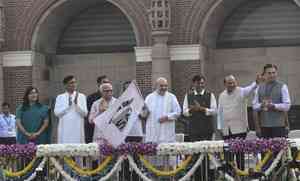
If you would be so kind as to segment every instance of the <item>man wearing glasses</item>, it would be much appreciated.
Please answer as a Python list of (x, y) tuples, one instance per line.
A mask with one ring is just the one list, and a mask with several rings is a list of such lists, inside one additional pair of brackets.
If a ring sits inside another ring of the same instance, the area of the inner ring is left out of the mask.
[[(97, 91), (93, 93), (87, 97), (87, 107), (89, 114), (92, 106), (95, 101), (99, 100), (102, 96), (102, 94), (100, 90), (100, 86), (104, 83), (110, 83), (110, 81), (107, 77), (106, 75), (102, 75), (97, 78)], [(85, 122), (85, 139), (86, 143), (89, 143), (93, 141), (93, 137), (94, 129), (95, 125), (94, 124), (89, 122), (88, 119)]]
[[(89, 121), (91, 124), (95, 124), (95, 118), (108, 109), (116, 100), (117, 99), (113, 97), (113, 88), (111, 83), (104, 83), (100, 85), (100, 91), (102, 95), (103, 96), (92, 104), (91, 110), (89, 114)], [(102, 138), (101, 130), (99, 128), (95, 127), (93, 139), (93, 141), (96, 141), (97, 139)]]

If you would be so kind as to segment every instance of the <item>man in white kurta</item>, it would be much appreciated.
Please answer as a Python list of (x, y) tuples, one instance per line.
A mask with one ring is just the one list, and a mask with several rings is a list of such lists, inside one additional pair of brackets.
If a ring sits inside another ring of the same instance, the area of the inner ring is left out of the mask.
[(59, 119), (58, 128), (58, 143), (84, 143), (84, 118), (87, 114), (87, 109), (86, 96), (83, 94), (76, 91), (77, 84), (74, 76), (68, 76), (64, 78), (63, 82), (66, 88), (66, 92), (57, 96), (55, 104), (54, 113)]
[[(166, 79), (161, 77), (157, 79), (156, 84), (156, 90), (150, 94), (146, 97), (145, 102), (149, 112), (148, 118), (146, 122), (146, 131), (145, 140), (146, 142), (161, 143), (168, 143), (176, 141), (175, 124), (176, 119), (180, 116), (181, 112), (180, 106), (175, 95), (169, 92), (168, 91), (168, 83)], [(157, 166), (166, 168), (167, 167), (174, 166), (175, 162), (175, 157), (161, 156), (153, 156), (155, 157), (150, 156), (148, 159), (153, 164)]]
[(168, 84), (166, 78), (158, 78), (156, 82), (157, 87), (155, 91), (150, 94), (146, 97), (145, 102), (148, 108), (150, 113), (146, 123), (146, 132), (145, 141), (148, 142), (162, 143), (171, 142), (175, 142), (176, 135), (175, 132), (175, 120), (179, 117), (181, 113), (181, 109), (179, 104), (175, 95), (167, 91), (168, 89)]

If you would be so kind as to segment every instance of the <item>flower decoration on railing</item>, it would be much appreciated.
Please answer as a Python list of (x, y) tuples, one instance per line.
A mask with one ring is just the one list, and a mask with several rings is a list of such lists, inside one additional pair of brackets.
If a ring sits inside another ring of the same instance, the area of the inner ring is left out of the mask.
[(109, 144), (106, 143), (102, 144), (99, 145), (99, 151), (101, 155), (103, 155), (107, 156), (115, 154), (118, 155), (139, 154), (144, 155), (156, 155), (157, 145), (156, 143), (137, 143), (131, 142), (133, 143), (125, 143), (120, 145), (116, 148), (113, 148), (113, 146)]
[(127, 154), (133, 154), (150, 155), (156, 155), (157, 149), (158, 144), (154, 143), (125, 143), (118, 146), (117, 151), (117, 152), (122, 155)]
[(224, 141), (200, 141), (198, 142), (193, 142), (173, 143), (163, 143), (158, 145), (157, 152), (158, 155), (179, 155), (177, 154), (191, 155), (201, 153), (212, 153), (223, 152), (224, 145)]
[(4, 145), (0, 145), (0, 157), (6, 157), (21, 158), (19, 157), (26, 158), (32, 158), (35, 156), (37, 148), (35, 144), (31, 143), (27, 144), (22, 144)]
[(88, 144), (56, 144), (42, 145), (38, 145), (37, 150), (37, 154), (36, 152), (37, 157), (41, 157), (46, 156), (50, 157), (53, 156), (58, 156), (62, 157), (67, 156), (90, 156), (95, 157), (99, 156), (99, 152), (98, 145), (97, 143), (90, 143)]
[[(296, 140), (281, 138), (275, 138), (273, 139), (261, 139), (249, 140), (235, 139), (223, 141), (208, 141), (158, 144), (152, 143), (125, 143), (115, 148), (106, 142), (102, 142), (86, 144), (62, 144), (40, 145), (36, 146), (32, 143), (23, 145), (0, 145), (0, 156), (2, 161), (10, 160), (15, 160), (20, 157), (25, 158), (32, 158), (31, 162), (16, 171), (8, 168), (0, 168), (0, 180), (15, 179), (30, 181), (35, 178), (38, 173), (42, 171), (46, 162), (51, 163), (61, 176), (67, 180), (106, 180), (112, 177), (119, 169), (124, 160), (128, 160), (131, 168), (144, 180), (150, 181), (153, 176), (172, 177), (176, 180), (183, 181), (188, 180), (194, 174), (196, 170), (203, 162), (204, 157), (208, 155), (215, 168), (220, 171), (230, 180), (235, 180), (229, 176), (231, 175), (239, 177), (256, 178), (270, 177), (279, 166), (287, 168), (296, 173), (299, 168), (300, 156), (300, 140)], [(224, 151), (229, 151), (235, 153), (249, 153), (257, 159), (255, 164), (242, 170), (238, 168), (236, 163), (225, 159)], [(174, 169), (166, 170), (158, 168), (147, 159), (152, 155), (172, 157), (176, 155), (181, 155), (178, 164)], [(98, 166), (95, 168), (84, 167), (79, 165), (74, 157), (94, 157), (90, 160), (98, 159)], [(254, 154), (259, 153), (264, 153), (261, 160)], [(232, 167), (229, 172), (224, 169), (228, 165)]]
[(282, 149), (286, 149), (288, 146), (288, 140), (284, 138), (263, 139), (259, 139), (247, 140), (239, 138), (235, 138), (237, 139), (232, 139), (226, 140), (224, 141), (228, 144), (229, 150), (230, 152), (237, 153), (254, 153), (254, 154), (266, 152), (266, 151), (270, 150), (274, 152), (278, 152), (282, 150)]

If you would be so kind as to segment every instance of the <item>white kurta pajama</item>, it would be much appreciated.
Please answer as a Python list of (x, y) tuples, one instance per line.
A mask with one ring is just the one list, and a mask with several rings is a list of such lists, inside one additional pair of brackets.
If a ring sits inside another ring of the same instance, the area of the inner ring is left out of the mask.
[[(71, 95), (70, 96), (67, 92), (57, 96), (55, 104), (54, 113), (59, 119), (58, 128), (58, 143), (84, 143), (84, 118), (87, 114), (87, 107), (86, 98), (84, 94), (78, 93), (77, 104), (74, 103), (74, 101), (76, 96), (76, 92), (75, 92)], [(72, 104), (73, 105), (69, 106), (69, 97), (71, 96)]]
[[(166, 92), (164, 96), (159, 95), (156, 91), (146, 97), (145, 102), (150, 112), (149, 118), (148, 119), (146, 123), (146, 134), (145, 141), (148, 142), (162, 143), (169, 142), (175, 142), (176, 140), (175, 127), (175, 120), (179, 117), (181, 113), (181, 109), (176, 97), (172, 93)], [(160, 118), (164, 116), (168, 116), (169, 120), (173, 120), (162, 123), (159, 122), (159, 118)]]
[[(175, 124), (175, 120), (179, 117), (181, 113), (181, 109), (176, 97), (176, 96), (169, 92), (166, 92), (164, 96), (159, 95), (155, 90), (154, 92), (150, 94), (146, 97), (145, 102), (149, 110), (150, 114), (147, 120), (146, 125), (146, 132), (145, 141), (148, 142), (161, 143), (172, 142), (176, 142)], [(149, 157), (150, 162), (155, 165), (160, 166), (175, 165), (175, 157), (171, 157), (169, 160), (168, 157), (154, 156), (156, 157)], [(164, 116), (168, 116), (169, 121), (162, 123), (159, 122), (159, 118)]]

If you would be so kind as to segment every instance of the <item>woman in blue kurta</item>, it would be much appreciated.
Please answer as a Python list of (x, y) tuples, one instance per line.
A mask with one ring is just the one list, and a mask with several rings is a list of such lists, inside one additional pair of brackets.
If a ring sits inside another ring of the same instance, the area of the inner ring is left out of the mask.
[(17, 136), (17, 143), (22, 144), (26, 144), (30, 142), (33, 142), (37, 144), (49, 144), (49, 136), (48, 131), (49, 127), (48, 114), (48, 107), (39, 103), (38, 94), (38, 90), (31, 86), (26, 89), (25, 94), (23, 98), (23, 103), (17, 108), (16, 113)]

